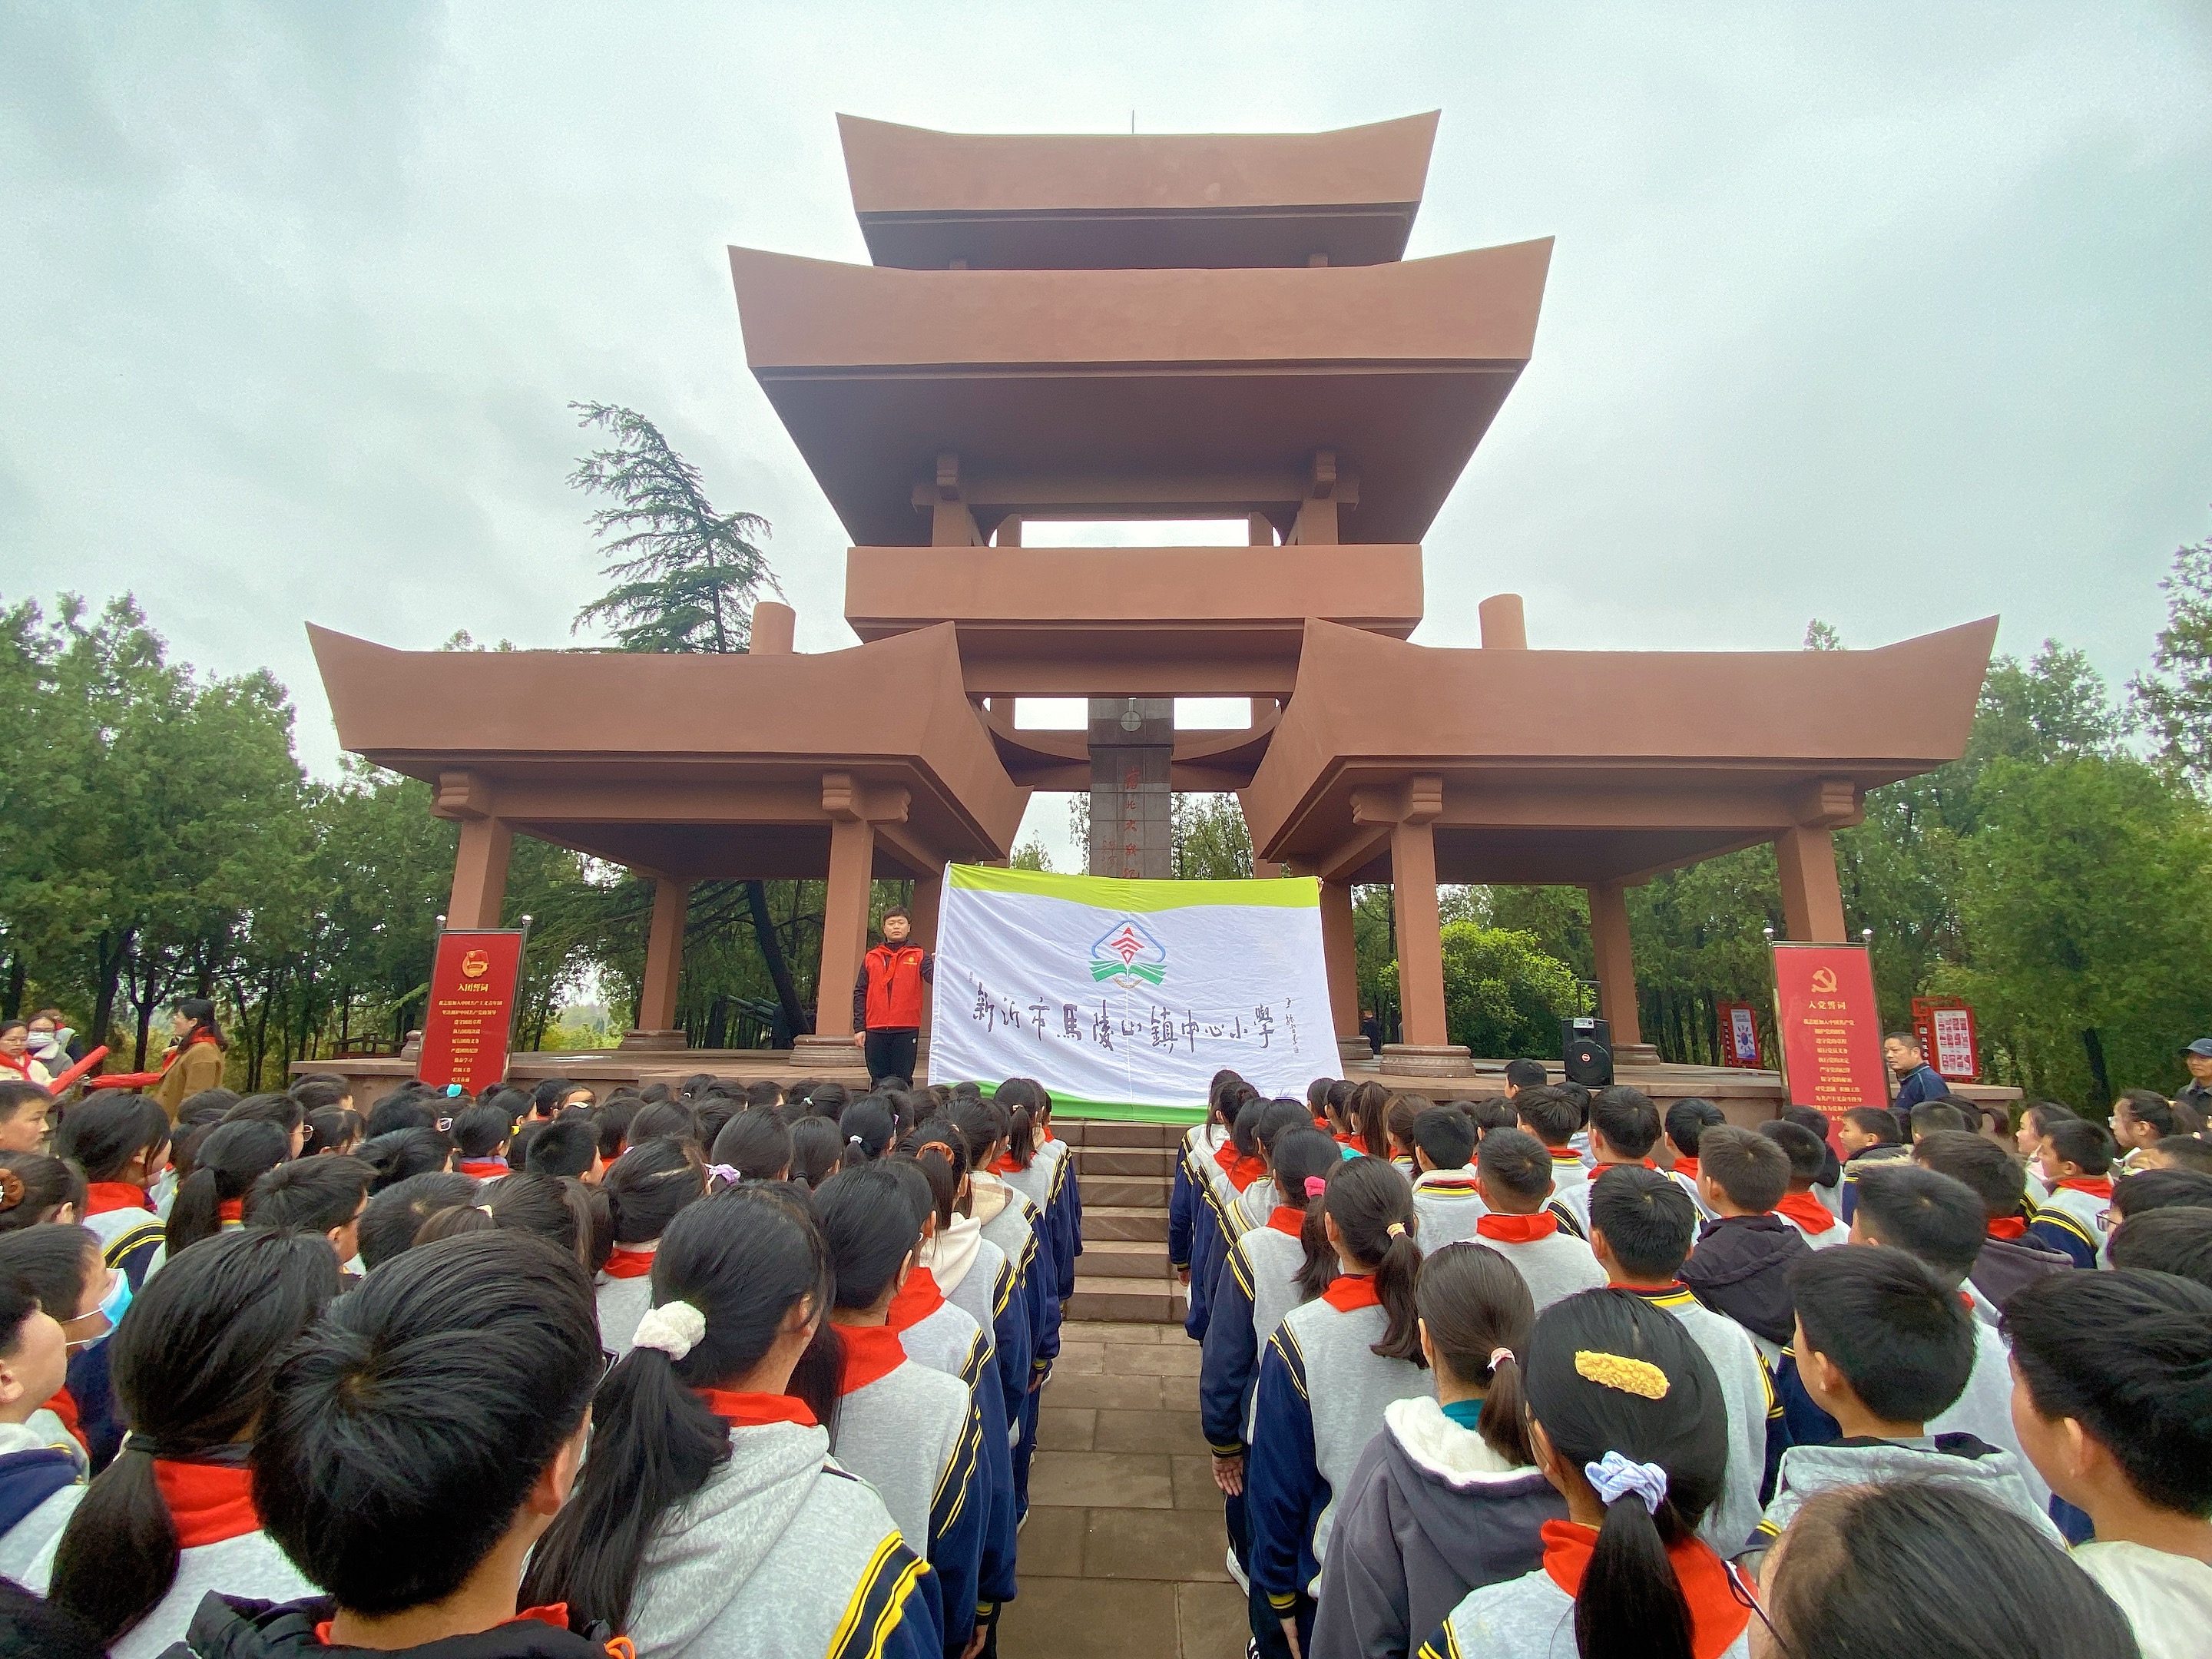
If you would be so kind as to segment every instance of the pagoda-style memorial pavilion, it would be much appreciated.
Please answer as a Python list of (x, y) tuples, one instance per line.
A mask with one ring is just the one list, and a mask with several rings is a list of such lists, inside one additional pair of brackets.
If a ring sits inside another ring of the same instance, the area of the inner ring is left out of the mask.
[[(1469, 1076), (1474, 1061), (1446, 1033), (1437, 884), (1563, 884), (1588, 890), (1604, 1012), (1623, 1061), (1656, 1060), (1638, 1038), (1625, 890), (1660, 872), (1766, 841), (1776, 844), (1790, 938), (1844, 937), (1831, 831), (1858, 820), (1866, 789), (1931, 769), (1961, 753), (1995, 633), (1990, 619), (1865, 653), (1530, 651), (1517, 596), (1484, 601), (1480, 649), (1408, 643), (1424, 613), (1422, 540), (1531, 355), (1552, 245), (1545, 240), (1405, 260), (1436, 126), (1433, 114), (1325, 134), (1150, 136), (960, 136), (840, 118), (853, 201), (874, 264), (860, 266), (733, 247), (730, 261), (749, 366), (849, 533), (845, 608), (858, 647), (799, 655), (784, 607), (763, 605), (748, 657), (402, 653), (317, 630), (313, 640), (344, 747), (434, 785), (439, 812), (463, 822), (451, 914), (458, 925), (495, 921), (510, 836), (532, 834), (651, 874), (658, 883), (640, 1028), (606, 1064), (636, 1076), (672, 1031), (687, 886), (712, 877), (827, 877), (827, 925), (815, 1025), (790, 1070), (852, 1063), (849, 1001), (873, 877), (914, 879), (926, 939), (944, 863), (1006, 859), (1031, 788), (1091, 791), (1094, 872), (1164, 877), (1173, 790), (1238, 791), (1261, 866), (1319, 876), (1337, 1030), (1359, 1059), (1350, 897), (1355, 883), (1393, 885), (1405, 1042), (1383, 1051), (1384, 1073)], [(1241, 522), (1245, 546), (1025, 547), (1032, 520), (1198, 520)], [(1176, 732), (1176, 696), (1249, 698), (1245, 730)], [(1015, 698), (1089, 697), (1088, 732), (1017, 730)], [(1765, 1073), (1731, 1089), (1779, 1099)], [(780, 1055), (727, 1063), (757, 1075)]]

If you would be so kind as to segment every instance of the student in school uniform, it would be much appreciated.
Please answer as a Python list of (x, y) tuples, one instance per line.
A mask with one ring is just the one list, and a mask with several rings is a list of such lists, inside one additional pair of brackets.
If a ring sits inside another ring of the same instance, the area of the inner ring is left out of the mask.
[(1205, 1327), (1197, 1308), (1211, 1290), (1211, 1277), (1225, 1248), (1212, 1178), (1215, 1158), (1229, 1138), (1235, 1109), (1224, 1103), (1224, 1090), (1241, 1081), (1234, 1072), (1217, 1072), (1209, 1086), (1206, 1120), (1186, 1131), (1171, 1184), (1169, 1210), (1169, 1250), (1171, 1266), (1188, 1291), (1186, 1332), (1201, 1341)]
[(1249, 1607), (1252, 1636), (1264, 1655), (1307, 1650), (1335, 1504), (1391, 1401), (1435, 1393), (1419, 1345), (1415, 1290), (1421, 1258), (1410, 1187), (1384, 1159), (1365, 1157), (1339, 1162), (1320, 1200), (1323, 1233), (1337, 1271), (1318, 1297), (1291, 1310), (1268, 1340), (1255, 1389), (1252, 1440), (1245, 1464), (1246, 1510), (1251, 1540)]
[(833, 1175), (814, 1195), (814, 1207), (830, 1255), (836, 1287), (830, 1316), (839, 1352), (838, 1406), (830, 1448), (840, 1466), (873, 1486), (909, 1547), (926, 1559), (939, 1581), (947, 1651), (960, 1654), (975, 1634), (977, 1589), (991, 1517), (981, 1412), (961, 1380), (911, 1362), (889, 1318), (891, 1303), (913, 1266), (921, 1232), (899, 1175), (882, 1162)]
[(990, 1171), (1021, 1194), (1044, 1217), (1044, 1231), (1054, 1266), (1053, 1295), (1060, 1301), (1072, 1295), (1075, 1251), (1079, 1245), (1079, 1231), (1070, 1230), (1068, 1212), (1059, 1202), (1059, 1183), (1064, 1177), (1063, 1159), (1047, 1149), (1041, 1121), (1042, 1090), (1028, 1079), (1005, 1079), (995, 1091), (994, 1103), (1007, 1114), (1008, 1131), (1004, 1148)]
[(683, 1140), (663, 1137), (645, 1141), (624, 1152), (609, 1169), (601, 1184), (611, 1213), (613, 1247), (598, 1276), (595, 1290), (602, 1346), (617, 1358), (629, 1352), (635, 1326), (652, 1305), (650, 1274), (659, 1241), (678, 1212), (706, 1194), (708, 1180), (695, 1148)]
[[(1501, 1254), (1527, 1280), (1538, 1312), (1574, 1291), (1603, 1285), (1606, 1276), (1583, 1240), (1562, 1227), (1552, 1196), (1557, 1162), (1550, 1148), (1521, 1130), (1501, 1129), (1485, 1133), (1476, 1151), (1477, 1186), (1486, 1212), (1477, 1220), (1476, 1238)], [(1524, 1100), (1535, 1091), (1523, 1091)]]
[(2028, 1236), (2029, 1217), (2022, 1167), (2006, 1150), (1981, 1135), (1968, 1131), (1936, 1131), (1919, 1138), (1912, 1149), (1911, 1162), (1961, 1182), (1974, 1190), (1985, 1207), (1986, 1235), (1966, 1286), (1978, 1317), (1993, 1323), (2012, 1296), (2028, 1283), (2053, 1273), (2069, 1271), (2075, 1264), (2066, 1254), (2043, 1247)]
[(1052, 1125), (1053, 1105), (1049, 1091), (1034, 1079), (1025, 1079), (1036, 1097), (1031, 1125), (1038, 1157), (1048, 1161), (1051, 1169), (1046, 1207), (1059, 1273), (1060, 1298), (1063, 1303), (1073, 1294), (1076, 1259), (1083, 1253), (1081, 1187), (1069, 1145), (1055, 1135)]
[[(112, 1352), (108, 1340), (131, 1304), (133, 1294), (125, 1273), (106, 1264), (97, 1236), (81, 1225), (50, 1222), (0, 1234), (0, 1281), (16, 1281), (34, 1293), (45, 1311), (62, 1326), (68, 1346), (64, 1386), (43, 1402), (72, 1437), (86, 1449), (94, 1474), (106, 1468), (122, 1444), (126, 1426), (111, 1377)], [(67, 1493), (55, 1502), (75, 1502)]]
[(2014, 1146), (2027, 1164), (2031, 1203), (2039, 1206), (2050, 1190), (2040, 1174), (2037, 1156), (2042, 1139), (2053, 1124), (2074, 1120), (2079, 1115), (2060, 1103), (2045, 1101), (2029, 1103), (2023, 1109), (2014, 1135)]
[(59, 1322), (45, 1311), (32, 1289), (20, 1281), (0, 1283), (0, 1577), (19, 1581), (66, 1518), (72, 1504), (53, 1503), (58, 1495), (83, 1485), (89, 1468), (85, 1450), (46, 1404), (63, 1390), (66, 1379), (68, 1339)]
[(1836, 1139), (1846, 1155), (1841, 1175), (1838, 1214), (1846, 1225), (1853, 1219), (1856, 1204), (1855, 1183), (1860, 1173), (1880, 1164), (1906, 1159), (1912, 1151), (1905, 1142), (1896, 1115), (1887, 1109), (1852, 1108), (1843, 1114), (1836, 1127)]
[(522, 1585), (526, 1602), (565, 1604), (571, 1629), (605, 1625), (629, 1637), (640, 1659), (680, 1653), (696, 1659), (942, 1659), (939, 1579), (900, 1531), (875, 1490), (831, 1462), (822, 1412), (836, 1413), (836, 1378), (793, 1380), (835, 1295), (828, 1246), (794, 1200), (773, 1186), (730, 1188), (684, 1210), (664, 1236), (652, 1275), (657, 1303), (591, 1404), (591, 1450), (572, 1497), (540, 1542)]
[(1411, 1182), (1419, 1172), (1413, 1138), (1413, 1127), (1422, 1112), (1433, 1109), (1434, 1102), (1417, 1094), (1394, 1094), (1385, 1111), (1385, 1125), (1389, 1144), (1389, 1162)]
[[(1985, 1238), (1985, 1212), (1979, 1196), (1963, 1183), (1912, 1164), (1869, 1171), (1862, 1179), (1860, 1201), (1851, 1232), (1852, 1244), (1885, 1244), (1906, 1251), (1965, 1306), (1972, 1304), (1963, 1287)], [(1927, 1421), (1927, 1432), (1935, 1436), (1962, 1431), (2014, 1455), (2038, 1507), (2048, 1505), (2049, 1489), (2026, 1457), (2010, 1410), (2012, 1383), (2008, 1350), (1996, 1327), (1975, 1319), (1976, 1355), (1966, 1387), (1954, 1403)], [(1838, 1435), (1798, 1437), (1792, 1419), (1793, 1439), (1834, 1439)]]
[[(1249, 1591), (1249, 1530), (1245, 1510), (1245, 1459), (1254, 1427), (1255, 1389), (1261, 1350), (1290, 1311), (1324, 1290), (1338, 1270), (1322, 1219), (1322, 1201), (1332, 1174), (1344, 1162), (1331, 1136), (1301, 1127), (1277, 1137), (1276, 1184), (1285, 1196), (1260, 1227), (1243, 1233), (1230, 1248), (1216, 1280), (1214, 1311), (1204, 1340), (1199, 1392), (1202, 1427), (1212, 1456), (1214, 1479), (1224, 1495), (1231, 1571)], [(1303, 1194), (1303, 1202), (1288, 1201), (1291, 1194)]]
[(1947, 1659), (2010, 1659), (2011, 1656), (2063, 1654), (2067, 1659), (2153, 1659), (2149, 1650), (2138, 1648), (2120, 1607), (2081, 1570), (2017, 1515), (1953, 1485), (1914, 1481), (1837, 1488), (1811, 1498), (1762, 1563), (1760, 1602), (1772, 1629), (1756, 1651), (1777, 1659), (1848, 1659), (1854, 1656), (1945, 1656)]
[(1794, 1332), (1794, 1305), (1787, 1286), (1787, 1271), (1809, 1248), (1796, 1225), (1773, 1210), (1787, 1192), (1791, 1170), (1787, 1153), (1776, 1142), (1753, 1132), (1723, 1124), (1706, 1128), (1701, 1136), (1698, 1184), (1705, 1206), (1716, 1218), (1703, 1227), (1680, 1276), (1704, 1305), (1733, 1320), (1751, 1336), (1771, 1368), (1778, 1366)]
[(174, 1261), (188, 1247), (243, 1226), (244, 1197), (259, 1177), (290, 1158), (291, 1137), (277, 1124), (245, 1120), (219, 1124), (196, 1149), (191, 1173), (180, 1182), (167, 1220), (162, 1246), (148, 1269)]
[(1928, 1425), (1956, 1402), (1972, 1375), (1977, 1346), (1973, 1316), (1910, 1255), (1885, 1247), (1863, 1246), (1846, 1251), (1811, 1255), (1792, 1271), (1800, 1316), (1793, 1348), (1801, 1382), (1817, 1405), (1836, 1419), (1842, 1435), (1832, 1443), (1792, 1448), (1783, 1455), (1772, 1498), (1760, 1520), (1754, 1547), (1765, 1548), (1784, 1534), (1808, 1498), (1835, 1486), (1927, 1480), (1965, 1486), (2022, 1516), (2056, 1545), (2063, 1541), (2023, 1476), (2024, 1463), (2012, 1453), (1963, 1433), (1929, 1434)]
[(965, 1139), (955, 1127), (941, 1120), (923, 1126), (909, 1138), (905, 1149), (929, 1184), (937, 1217), (920, 1250), (920, 1265), (945, 1301), (967, 1314), (990, 1336), (990, 1366), (997, 1377), (1006, 1432), (1016, 1518), (1026, 1511), (1026, 1474), (1034, 1441), (1024, 1448), (1023, 1429), (1036, 1385), (1027, 1301), (1021, 1296), (1013, 1267), (996, 1245), (983, 1237), (981, 1223), (968, 1212), (970, 1191)]
[(1626, 1085), (1612, 1085), (1597, 1091), (1591, 1098), (1589, 1121), (1590, 1166), (1583, 1181), (1570, 1184), (1559, 1195), (1559, 1201), (1571, 1212), (1574, 1227), (1586, 1239), (1589, 1232), (1589, 1206), (1594, 1182), (1607, 1169), (1618, 1166), (1656, 1168), (1650, 1155), (1661, 1134), (1661, 1120), (1656, 1106), (1642, 1091)]
[(490, 1100), (463, 1109), (453, 1117), (451, 1133), (459, 1155), (458, 1171), (480, 1182), (497, 1180), (511, 1172), (507, 1153), (516, 1127), (505, 1107)]
[(1015, 1598), (1018, 1521), (1012, 1464), (1012, 1442), (990, 1332), (967, 1311), (945, 1299), (926, 1261), (939, 1223), (938, 1182), (914, 1156), (885, 1158), (878, 1167), (890, 1171), (915, 1213), (918, 1237), (914, 1262), (887, 1307), (886, 1323), (896, 1334), (908, 1360), (958, 1380), (967, 1390), (981, 1426), (980, 1494), (987, 1507), (979, 1562), (975, 1618), (979, 1626), (994, 1626), (1000, 1604)]
[(1244, 1191), (1265, 1174), (1265, 1164), (1258, 1151), (1255, 1134), (1265, 1103), (1249, 1085), (1233, 1079), (1222, 1092), (1221, 1109), (1226, 1133), (1194, 1174), (1203, 1184), (1204, 1203), (1200, 1206), (1193, 1235), (1185, 1332), (1194, 1340), (1202, 1342), (1210, 1316), (1212, 1292), (1229, 1244), (1243, 1231), (1246, 1218), (1238, 1205)]
[(1470, 1115), (1449, 1108), (1432, 1107), (1420, 1114), (1412, 1128), (1417, 1168), (1413, 1189), (1425, 1249), (1431, 1254), (1447, 1243), (1474, 1237), (1480, 1219), (1487, 1212), (1481, 1198), (1474, 1159), (1479, 1133)]
[(1687, 1330), (1668, 1314), (1630, 1294), (1607, 1290), (1577, 1294), (1539, 1315), (1530, 1338), (1525, 1382), (1530, 1443), (1537, 1465), (1565, 1499), (1569, 1518), (1544, 1524), (1542, 1565), (1524, 1576), (1472, 1591), (1419, 1650), (1425, 1659), (1575, 1659), (1579, 1656), (1638, 1656), (1638, 1659), (1747, 1659), (1753, 1595), (1698, 1531), (1723, 1486), (1728, 1456), (1727, 1426), (1717, 1377)]
[(2094, 1541), (2075, 1546), (2073, 1556), (2126, 1613), (2144, 1659), (2196, 1659), (2212, 1629), (2212, 1289), (2169, 1274), (2118, 1269), (2106, 1273), (2051, 1276), (2026, 1287), (2008, 1304), (2003, 1322), (2015, 1370), (2014, 1414), (2028, 1455), (2057, 1496), (2086, 1512), (2094, 1523)]
[(575, 1260), (512, 1231), (447, 1239), (393, 1257), (309, 1331), (274, 1378), (256, 1443), (253, 1495), (267, 1530), (310, 1586), (278, 1602), (228, 1593), (210, 1597), (194, 1615), (182, 1651), (194, 1659), (366, 1659), (372, 1654), (428, 1659), (628, 1659), (629, 1644), (571, 1634), (560, 1608), (518, 1606), (518, 1583), (532, 1547), (568, 1496), (584, 1453), (586, 1410), (602, 1370), (588, 1281)]
[(337, 1260), (322, 1238), (258, 1231), (225, 1235), (195, 1246), (153, 1276), (112, 1340), (113, 1382), (132, 1430), (118, 1456), (81, 1493), (64, 1528), (27, 1570), (25, 1584), (80, 1618), (121, 1659), (152, 1659), (182, 1638), (208, 1591), (287, 1600), (309, 1589), (295, 1566), (262, 1531), (246, 1465), (252, 1437), (267, 1407), (269, 1381), (279, 1358), (338, 1292)]
[(2112, 1183), (2110, 1173), (2116, 1146), (2104, 1125), (2079, 1118), (2052, 1123), (2038, 1145), (2034, 1162), (2048, 1194), (2039, 1204), (2027, 1233), (2039, 1243), (2065, 1254), (2080, 1267), (2094, 1267), (2104, 1237), (2104, 1216), (2112, 1201)]
[[(988, 1169), (1004, 1149), (1010, 1120), (1003, 1109), (978, 1099), (956, 1098), (943, 1115), (961, 1132), (969, 1154), (969, 1206), (986, 1240), (996, 1244), (1013, 1267), (1018, 1293), (1024, 1298), (1030, 1332), (1030, 1375), (1022, 1408), (1012, 1418), (1020, 1437), (1015, 1456), (1018, 1488), (1025, 1510), (1028, 1468), (1034, 1453), (1041, 1389), (1060, 1351), (1060, 1307), (1056, 1293), (1057, 1275), (1042, 1212)], [(847, 1127), (858, 1103), (841, 1120), (841, 1127)]]
[(359, 1281), (359, 1224), (367, 1207), (368, 1186), (375, 1173), (367, 1164), (349, 1157), (331, 1155), (290, 1160), (264, 1174), (249, 1191), (244, 1203), (243, 1221), (247, 1228), (271, 1228), (321, 1235), (331, 1243), (341, 1266), (342, 1285), (348, 1287)]
[(1487, 1245), (1459, 1242), (1425, 1255), (1417, 1287), (1419, 1336), (1437, 1393), (1397, 1400), (1384, 1408), (1382, 1429), (1369, 1442), (1337, 1506), (1309, 1653), (1310, 1659), (1403, 1659), (1423, 1631), (1434, 1629), (1470, 1590), (1531, 1571), (1542, 1559), (1541, 1527), (1565, 1518), (1565, 1505), (1534, 1464), (1522, 1403), (1522, 1364), (1535, 1313), (1524, 1279)]
[[(1513, 1097), (1513, 1104), (1522, 1129), (1544, 1146), (1550, 1163), (1553, 1194), (1549, 1202), (1553, 1212), (1579, 1237), (1581, 1224), (1576, 1212), (1565, 1201), (1567, 1194), (1589, 1179), (1589, 1166), (1572, 1142), (1582, 1133), (1585, 1120), (1584, 1105), (1563, 1085), (1526, 1088)], [(1539, 1312), (1544, 1304), (1540, 1296)]]
[(1725, 1125), (1725, 1117), (1717, 1106), (1704, 1098), (1686, 1097), (1670, 1103), (1663, 1117), (1666, 1136), (1674, 1151), (1674, 1160), (1668, 1173), (1688, 1193), (1704, 1220), (1714, 1219), (1713, 1212), (1706, 1208), (1698, 1191), (1699, 1148), (1705, 1129)]
[[(1261, 1161), (1262, 1173), (1243, 1189), (1229, 1215), (1234, 1239), (1264, 1225), (1279, 1206), (1297, 1203), (1296, 1187), (1285, 1189), (1278, 1183), (1273, 1149), (1285, 1134), (1307, 1128), (1310, 1121), (1303, 1106), (1297, 1102), (1284, 1099), (1261, 1102), (1252, 1139)], [(1220, 1294), (1220, 1276), (1217, 1271), (1214, 1294)]]
[(1602, 1170), (1591, 1184), (1592, 1251), (1607, 1272), (1609, 1287), (1637, 1295), (1681, 1322), (1711, 1364), (1726, 1407), (1729, 1434), (1728, 1462), (1721, 1492), (1700, 1525), (1700, 1534), (1724, 1556), (1732, 1558), (1746, 1545), (1759, 1517), (1762, 1493), (1787, 1442), (1782, 1412), (1766, 1364), (1747, 1334), (1732, 1321), (1701, 1305), (1679, 1277), (1697, 1225), (1695, 1208), (1678, 1185), (1654, 1170), (1616, 1164)]
[(1758, 1132), (1779, 1146), (1790, 1160), (1790, 1172), (1787, 1191), (1776, 1204), (1774, 1212), (1796, 1226), (1810, 1247), (1818, 1249), (1844, 1243), (1850, 1231), (1814, 1190), (1830, 1152), (1824, 1143), (1812, 1130), (1784, 1119), (1761, 1123)]
[(82, 1223), (100, 1238), (107, 1265), (125, 1272), (133, 1290), (141, 1285), (164, 1239), (164, 1221), (149, 1192), (168, 1166), (173, 1130), (169, 1116), (158, 1102), (137, 1094), (99, 1095), (72, 1106), (55, 1136), (57, 1155), (74, 1161), (84, 1172), (88, 1183)]

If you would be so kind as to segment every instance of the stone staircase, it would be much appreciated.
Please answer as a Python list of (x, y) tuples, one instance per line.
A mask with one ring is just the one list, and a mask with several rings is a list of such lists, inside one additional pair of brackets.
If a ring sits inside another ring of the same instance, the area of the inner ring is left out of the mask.
[(1082, 1192), (1084, 1253), (1078, 1258), (1074, 1294), (1064, 1310), (1070, 1321), (1161, 1322), (1181, 1321), (1187, 1305), (1187, 1294), (1176, 1280), (1168, 1256), (1168, 1205), (1183, 1126), (1054, 1117), (1053, 1132), (1072, 1147)]

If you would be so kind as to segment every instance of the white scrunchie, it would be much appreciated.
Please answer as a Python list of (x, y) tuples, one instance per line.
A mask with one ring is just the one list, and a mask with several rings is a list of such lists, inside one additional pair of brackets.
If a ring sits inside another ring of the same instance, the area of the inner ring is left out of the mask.
[(1601, 1461), (1585, 1464), (1583, 1472), (1600, 1498), (1608, 1505), (1631, 1492), (1639, 1498), (1654, 1516), (1665, 1499), (1669, 1481), (1665, 1469), (1656, 1464), (1634, 1462), (1616, 1451), (1608, 1450)]
[(655, 1349), (666, 1354), (672, 1362), (683, 1359), (706, 1334), (706, 1316), (695, 1306), (680, 1299), (653, 1308), (640, 1321), (633, 1339), (633, 1347)]

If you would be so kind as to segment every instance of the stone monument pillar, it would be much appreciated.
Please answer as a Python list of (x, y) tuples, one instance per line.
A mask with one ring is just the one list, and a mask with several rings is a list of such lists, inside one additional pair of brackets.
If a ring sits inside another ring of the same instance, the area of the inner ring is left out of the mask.
[(1174, 713), (1172, 698), (1094, 697), (1089, 700), (1089, 745), (1091, 764), (1089, 874), (1161, 880), (1173, 878), (1172, 790), (1170, 773), (1174, 739)]

